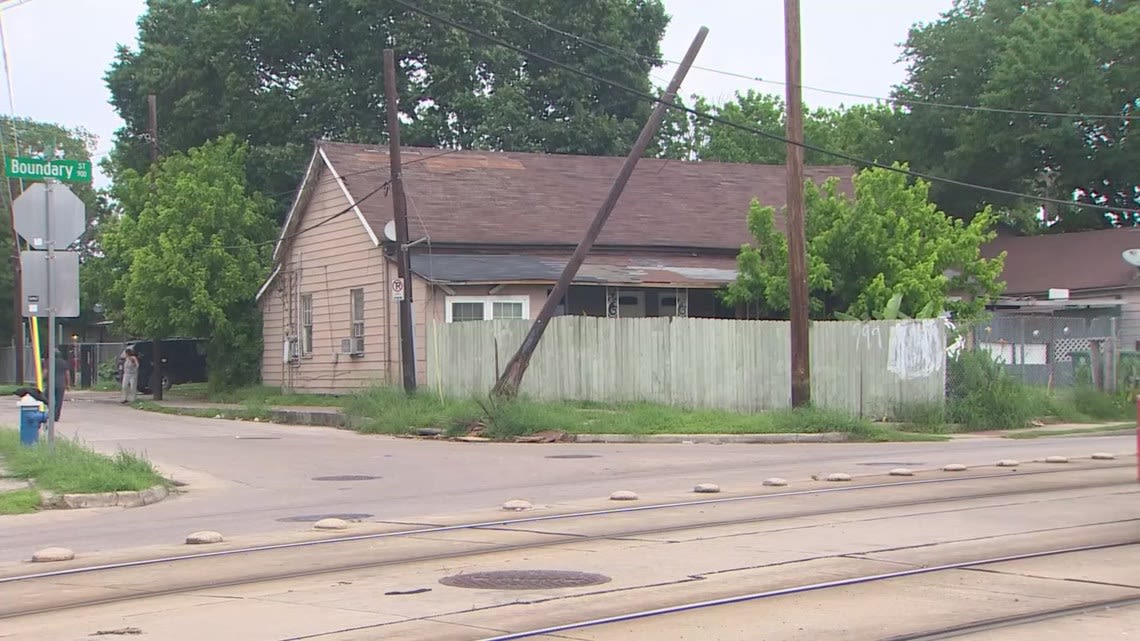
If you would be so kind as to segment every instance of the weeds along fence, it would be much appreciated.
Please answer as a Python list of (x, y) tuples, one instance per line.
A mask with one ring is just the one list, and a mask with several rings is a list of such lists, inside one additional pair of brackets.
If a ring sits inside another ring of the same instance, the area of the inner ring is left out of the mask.
[[(789, 407), (791, 370), (788, 322), (681, 318), (674, 317), (613, 319), (581, 316), (554, 317), (531, 362), (520, 391), (523, 395), (543, 400), (615, 402), (651, 402), (691, 408), (710, 408), (748, 412)], [(812, 404), (872, 418), (887, 417), (902, 403), (943, 403), (946, 367), (946, 326), (940, 319), (872, 322), (814, 322), (810, 330)], [(502, 320), (434, 324), (428, 333), (427, 382), (443, 394), (460, 397), (485, 396), (529, 329), (530, 321)]]
[[(116, 361), (125, 346), (120, 341), (109, 343), (67, 343), (60, 346), (61, 351), (71, 360), (75, 373), (75, 381), (81, 387), (91, 387), (101, 382), (113, 380)], [(34, 379), (34, 350), (31, 346), (20, 349), (9, 347), (0, 347), (0, 384), (20, 384)], [(17, 358), (24, 358), (25, 381), (16, 381)]]
[(1024, 384), (1049, 389), (1061, 389), (1086, 386), (1106, 391), (1121, 389), (1134, 389), (1140, 385), (1140, 356), (1136, 352), (1121, 350), (1118, 318), (1110, 316), (1059, 316), (1044, 314), (995, 316), (984, 321), (956, 328), (960, 340), (951, 350), (952, 355), (958, 349), (986, 351), (1012, 377)]

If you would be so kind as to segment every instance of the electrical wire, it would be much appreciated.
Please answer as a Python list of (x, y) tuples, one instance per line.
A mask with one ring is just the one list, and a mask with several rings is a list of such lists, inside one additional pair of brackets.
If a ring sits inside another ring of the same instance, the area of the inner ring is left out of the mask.
[(394, 0), (395, 2), (420, 15), (507, 48), (525, 57), (540, 61), (655, 103), (733, 128), (766, 138), (792, 145), (859, 165), (881, 169), (932, 182), (936, 182), (1006, 196), (1038, 202), (1109, 212), (1140, 214), (1140, 209), (1118, 207), (1038, 196), (958, 180), (924, 173), (859, 158), (845, 153), (827, 149), (803, 142), (794, 142), (783, 136), (773, 134), (714, 115), (663, 100), (652, 95), (522, 48), (507, 41), (427, 10), (407, 0)]
[[(917, 105), (939, 108), (1018, 115), (1080, 119), (1116, 119), (1129, 121), (1140, 117), (1126, 114), (1088, 114), (1076, 112), (1057, 112), (946, 103), (909, 99), (894, 98), (828, 89), (800, 84), (801, 89), (826, 94), (870, 100), (905, 106)], [(560, 29), (491, 0), (476, 0), (484, 4), (497, 8), (550, 31), (578, 41), (601, 53), (616, 54), (634, 62), (664, 63), (679, 66), (679, 61), (663, 58), (658, 59), (631, 51), (603, 43)], [(786, 82), (766, 79), (762, 77), (743, 73), (696, 65), (691, 68), (711, 73), (766, 84), (786, 86)]]

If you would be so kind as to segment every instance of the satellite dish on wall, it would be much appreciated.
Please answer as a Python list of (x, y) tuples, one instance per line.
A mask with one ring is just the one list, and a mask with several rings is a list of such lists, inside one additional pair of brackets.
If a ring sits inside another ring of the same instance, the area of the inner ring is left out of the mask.
[(1140, 268), (1140, 248), (1126, 249), (1122, 253), (1122, 257), (1127, 263)]
[[(390, 241), (394, 242), (397, 240), (396, 231), (396, 226), (394, 221), (388, 221), (384, 228), (384, 236)], [(1140, 250), (1137, 250), (1139, 255), (1140, 254)]]

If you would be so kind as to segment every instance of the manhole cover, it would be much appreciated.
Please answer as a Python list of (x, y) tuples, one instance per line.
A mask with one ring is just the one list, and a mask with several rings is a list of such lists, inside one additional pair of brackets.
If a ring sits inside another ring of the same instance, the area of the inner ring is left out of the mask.
[(553, 459), (582, 459), (597, 458), (601, 455), (585, 454), (563, 454), (561, 455), (553, 455), (547, 456), (544, 458)]
[(454, 587), (478, 589), (513, 590), (538, 590), (590, 586), (609, 582), (611, 578), (604, 575), (571, 571), (529, 570), (519, 571), (498, 571), (466, 573), (442, 578), (439, 583)]
[(316, 522), (328, 518), (335, 518), (347, 521), (354, 521), (361, 520), (372, 517), (372, 514), (356, 513), (350, 513), (346, 514), (323, 514), (294, 516), (277, 519), (280, 522)]
[(312, 480), (317, 481), (354, 481), (373, 480), (383, 478), (379, 476), (361, 475), (335, 475), (331, 476), (312, 477)]
[(926, 463), (920, 462), (867, 462), (863, 463), (859, 463), (856, 465), (867, 466), (880, 466), (903, 467), (912, 467), (924, 465)]

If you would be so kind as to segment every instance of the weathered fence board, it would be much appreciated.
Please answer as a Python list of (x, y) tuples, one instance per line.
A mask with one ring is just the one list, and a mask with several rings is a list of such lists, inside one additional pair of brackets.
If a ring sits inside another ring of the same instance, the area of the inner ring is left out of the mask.
[[(789, 327), (787, 322), (676, 318), (609, 319), (596, 317), (564, 316), (554, 318), (533, 358), (520, 390), (523, 395), (546, 400), (583, 400), (607, 402), (654, 402), (680, 406), (752, 411), (783, 408), (790, 406)], [(900, 403), (942, 402), (945, 371), (945, 329), (942, 321), (814, 322), (811, 329), (812, 403), (867, 416), (889, 416)], [(499, 372), (522, 341), (529, 327), (529, 321), (489, 321), (439, 324), (429, 339), (428, 376), (430, 384), (454, 396), (484, 396), (491, 389)]]

